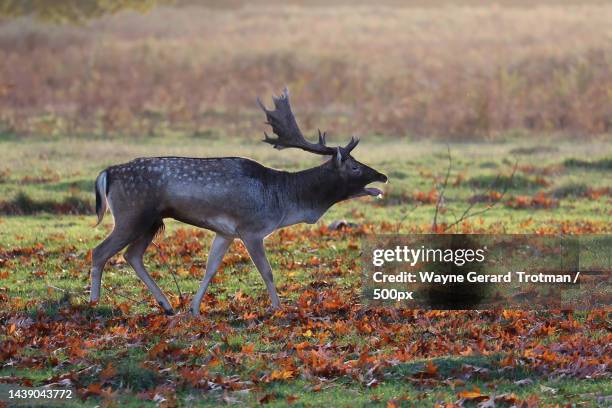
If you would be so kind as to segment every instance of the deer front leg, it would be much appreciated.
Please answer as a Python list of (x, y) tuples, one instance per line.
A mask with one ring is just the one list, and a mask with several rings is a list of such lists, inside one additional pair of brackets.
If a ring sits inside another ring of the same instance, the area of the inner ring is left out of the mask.
[(217, 234), (212, 242), (207, 261), (205, 277), (202, 281), (198, 290), (192, 302), (191, 309), (192, 316), (198, 316), (200, 313), (200, 308), (201, 302), (210, 283), (210, 282), (216, 273), (220, 264), (232, 241), (233, 240)]
[(267, 258), (262, 238), (258, 238), (248, 239), (242, 238), (243, 241), (251, 258), (261, 275), (264, 281), (271, 300), (273, 310), (280, 308), (280, 301), (275, 288), (273, 280), (272, 270)]

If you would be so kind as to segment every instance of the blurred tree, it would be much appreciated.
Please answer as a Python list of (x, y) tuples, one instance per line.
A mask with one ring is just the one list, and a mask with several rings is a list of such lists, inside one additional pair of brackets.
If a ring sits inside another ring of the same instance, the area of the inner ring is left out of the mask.
[(97, 18), (109, 14), (113, 14), (123, 10), (133, 10), (143, 12), (147, 11), (158, 5), (175, 3), (173, 0), (0, 0), (0, 17), (11, 17), (32, 16), (37, 19), (58, 24), (67, 23), (80, 23), (93, 18)]

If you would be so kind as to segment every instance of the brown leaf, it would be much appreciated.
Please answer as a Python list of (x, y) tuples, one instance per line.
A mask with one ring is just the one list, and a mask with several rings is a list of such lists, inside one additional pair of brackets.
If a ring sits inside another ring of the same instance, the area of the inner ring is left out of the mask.
[(242, 353), (247, 354), (253, 354), (254, 352), (255, 346), (253, 343), (249, 343), (242, 346), (241, 351)]
[(100, 372), (100, 378), (104, 380), (107, 380), (115, 376), (117, 372), (117, 370), (113, 367), (112, 363), (108, 363), (106, 367)]
[(428, 379), (437, 377), (438, 373), (438, 367), (431, 360), (429, 361), (428, 361), (423, 371), (418, 372), (413, 375), (413, 378), (420, 379)]
[(272, 401), (276, 399), (276, 396), (272, 394), (268, 393), (269, 394), (266, 394), (262, 397), (258, 399), (258, 402), (263, 405), (264, 404), (270, 403)]
[(123, 314), (129, 314), (130, 310), (130, 304), (127, 302), (122, 302), (117, 305), (117, 307), (121, 310)]
[(165, 341), (161, 341), (149, 350), (148, 354), (150, 358), (155, 358), (160, 355), (161, 355), (166, 352), (169, 348), (168, 343)]
[(475, 402), (483, 401), (489, 398), (489, 396), (487, 395), (482, 394), (480, 389), (477, 387), (475, 387), (471, 390), (465, 390), (458, 393), (458, 397), (461, 399), (468, 400)]

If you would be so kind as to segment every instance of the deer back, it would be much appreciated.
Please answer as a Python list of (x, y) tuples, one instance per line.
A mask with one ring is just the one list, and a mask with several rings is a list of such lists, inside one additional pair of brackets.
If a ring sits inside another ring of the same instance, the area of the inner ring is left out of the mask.
[(256, 162), (247, 159), (234, 157), (222, 158), (205, 158), (159, 157), (137, 159), (125, 164), (109, 167), (107, 171), (109, 180), (108, 197), (110, 207), (115, 217), (170, 217), (228, 235), (236, 235), (242, 230), (257, 230), (274, 228), (277, 221), (282, 215), (281, 200), (283, 173), (263, 166)]

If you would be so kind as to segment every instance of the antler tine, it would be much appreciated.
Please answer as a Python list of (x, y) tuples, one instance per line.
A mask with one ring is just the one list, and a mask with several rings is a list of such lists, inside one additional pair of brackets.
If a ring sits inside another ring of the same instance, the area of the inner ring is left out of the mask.
[(273, 133), (277, 135), (277, 138), (271, 138), (264, 131), (265, 137), (264, 142), (271, 144), (278, 149), (294, 147), (317, 154), (324, 155), (332, 155), (336, 152), (334, 149), (325, 145), (325, 133), (319, 133), (319, 143), (311, 143), (305, 139), (298, 126), (290, 106), (288, 89), (286, 87), (279, 97), (273, 97), (275, 108), (273, 111), (267, 109), (258, 97), (257, 102), (266, 115), (267, 123), (272, 127)]
[(325, 131), (323, 132), (322, 133), (320, 129), (316, 129), (318, 130), (319, 144), (325, 146), (326, 144), (326, 138), (327, 134)]
[[(275, 144), (277, 139), (275, 139), (271, 138), (267, 133), (267, 132), (264, 131), (264, 139), (263, 141), (267, 143), (272, 144), (275, 149), (281, 150), (285, 148), (285, 146)], [(266, 124), (269, 124), (267, 121)]]
[(350, 141), (349, 142), (343, 149), (343, 150), (346, 154), (350, 154), (351, 151), (357, 146), (359, 142), (359, 138), (357, 138), (354, 136), (352, 136)]

